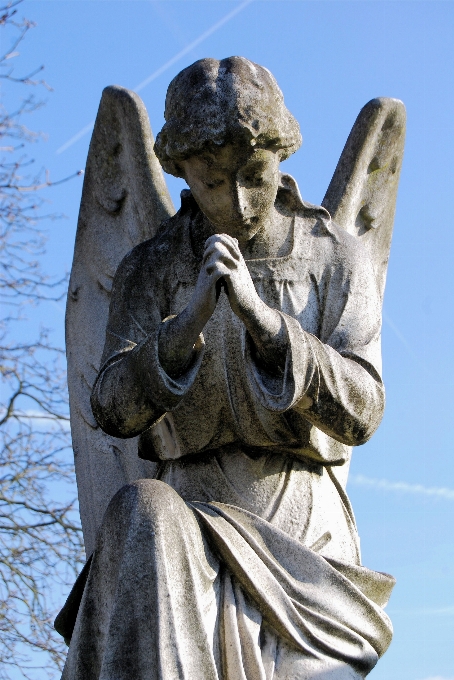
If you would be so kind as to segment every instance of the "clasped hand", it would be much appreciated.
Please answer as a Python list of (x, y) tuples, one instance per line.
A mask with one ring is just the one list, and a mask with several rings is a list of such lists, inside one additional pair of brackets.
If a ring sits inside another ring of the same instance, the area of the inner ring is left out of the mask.
[(219, 294), (221, 281), (225, 282), (225, 286), (232, 311), (247, 325), (248, 318), (257, 313), (263, 304), (257, 293), (239, 246), (237, 239), (225, 234), (216, 234), (207, 239), (201, 267), (194, 293), (194, 306), (198, 308), (200, 318), (206, 322), (214, 312)]
[(214, 312), (218, 300), (221, 281), (225, 285), (231, 309), (245, 325), (252, 339), (260, 359), (269, 366), (283, 367), (287, 348), (287, 333), (281, 316), (278, 311), (267, 306), (258, 295), (236, 239), (226, 234), (215, 234), (207, 239), (201, 266), (193, 296), (185, 309), (163, 326), (159, 342), (159, 355), (162, 366), (170, 376), (176, 377), (184, 371), (190, 361), (195, 344), (204, 327)]

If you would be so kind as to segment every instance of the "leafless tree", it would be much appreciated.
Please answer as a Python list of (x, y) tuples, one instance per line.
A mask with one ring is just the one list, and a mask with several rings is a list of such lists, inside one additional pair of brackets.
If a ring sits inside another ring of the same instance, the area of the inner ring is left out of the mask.
[[(0, 56), (0, 85), (3, 91), (0, 101), (0, 299), (2, 307), (0, 326), (0, 373), (2, 404), (0, 411), (0, 679), (17, 678), (19, 673), (28, 678), (42, 678), (44, 669), (51, 678), (61, 668), (65, 647), (53, 628), (53, 620), (64, 592), (80, 567), (83, 551), (80, 527), (75, 499), (74, 478), (70, 452), (67, 394), (62, 350), (54, 346), (48, 331), (42, 328), (33, 342), (28, 340), (29, 327), (25, 324), (27, 307), (61, 299), (65, 289), (65, 279), (58, 281), (47, 278), (40, 263), (46, 245), (42, 219), (52, 217), (44, 214), (40, 190), (52, 184), (48, 176), (36, 173), (28, 152), (29, 146), (40, 137), (23, 122), (41, 103), (30, 92), (39, 87), (49, 87), (39, 77), (43, 67), (25, 75), (18, 75), (12, 65), (22, 41), (34, 23), (18, 17), (18, 6), (23, 0), (14, 0), (0, 9), (0, 29), (11, 41), (11, 48)], [(12, 111), (4, 106), (5, 89), (10, 102), (15, 87), (19, 104)]]

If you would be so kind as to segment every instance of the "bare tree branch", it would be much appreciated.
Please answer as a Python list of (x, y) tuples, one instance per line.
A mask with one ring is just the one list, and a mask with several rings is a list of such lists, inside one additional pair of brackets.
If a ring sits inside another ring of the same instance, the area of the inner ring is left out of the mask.
[[(65, 295), (66, 279), (51, 279), (42, 271), (41, 258), (45, 251), (45, 234), (41, 226), (44, 220), (58, 216), (43, 214), (40, 191), (71, 179), (74, 175), (52, 183), (48, 173), (33, 172), (34, 162), (26, 153), (28, 147), (42, 137), (24, 125), (23, 118), (37, 110), (42, 103), (29, 95), (11, 113), (0, 104), (0, 301), (4, 310), (12, 310), (0, 320), (0, 380), (3, 402), (0, 408), (0, 680), (9, 680), (20, 671), (23, 677), (38, 680), (45, 674), (54, 678), (63, 663), (65, 648), (53, 627), (54, 616), (61, 603), (61, 588), (67, 591), (81, 565), (83, 547), (76, 498), (68, 422), (68, 403), (63, 349), (53, 346), (49, 332), (43, 329), (34, 343), (20, 338), (20, 322), (26, 320), (26, 306), (49, 300), (59, 300)], [(17, 17), (21, 0), (15, 0), (0, 8), (0, 31), (17, 30), (9, 48), (0, 57), (0, 77), (6, 87), (48, 85), (35, 77), (44, 69), (40, 67), (25, 75), (15, 76), (13, 65), (22, 41), (34, 23)]]

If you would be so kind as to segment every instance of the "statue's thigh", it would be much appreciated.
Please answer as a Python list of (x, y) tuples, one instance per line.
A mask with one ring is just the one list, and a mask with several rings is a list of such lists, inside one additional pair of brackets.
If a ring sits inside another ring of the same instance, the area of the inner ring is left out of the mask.
[(173, 489), (165, 483), (154, 480), (141, 480), (122, 488), (112, 500), (106, 512), (100, 529), (63, 676), (64, 680), (128, 680), (132, 678), (147, 679), (180, 677), (178, 669), (185, 668), (184, 677), (198, 677), (217, 680), (215, 640), (217, 616), (219, 608), (219, 563), (207, 546), (193, 512)]
[(123, 487), (112, 500), (106, 512), (99, 535), (96, 552), (111, 551), (125, 559), (128, 552), (132, 552), (132, 557), (136, 563), (143, 560), (149, 564), (152, 558), (165, 561), (168, 569), (177, 578), (179, 570), (190, 560), (196, 570), (203, 572), (202, 580), (212, 583), (216, 577), (219, 570), (219, 564), (206, 542), (193, 511), (173, 488), (161, 481), (152, 479), (142, 479)]

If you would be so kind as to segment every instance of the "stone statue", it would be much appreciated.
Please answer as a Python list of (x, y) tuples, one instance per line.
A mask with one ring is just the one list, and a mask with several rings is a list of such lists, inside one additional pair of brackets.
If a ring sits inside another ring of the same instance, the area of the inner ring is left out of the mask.
[[(89, 559), (55, 624), (70, 644), (63, 680), (257, 680), (360, 679), (367, 675), (390, 644), (393, 629), (384, 609), (395, 579), (362, 566), (354, 516), (345, 489), (352, 447), (366, 442), (380, 423), (384, 406), (380, 345), (381, 309), (404, 141), (405, 111), (401, 101), (374, 98), (359, 113), (321, 207), (304, 202), (293, 177), (279, 172), (280, 163), (301, 146), (301, 134), (270, 71), (241, 57), (221, 60), (203, 59), (183, 70), (170, 84), (166, 98), (165, 123), (154, 144), (144, 106), (137, 95), (117, 86), (104, 90), (89, 151), (68, 300), (67, 337), (71, 417), (82, 523)], [(175, 214), (160, 168), (187, 181), (179, 211)]]

